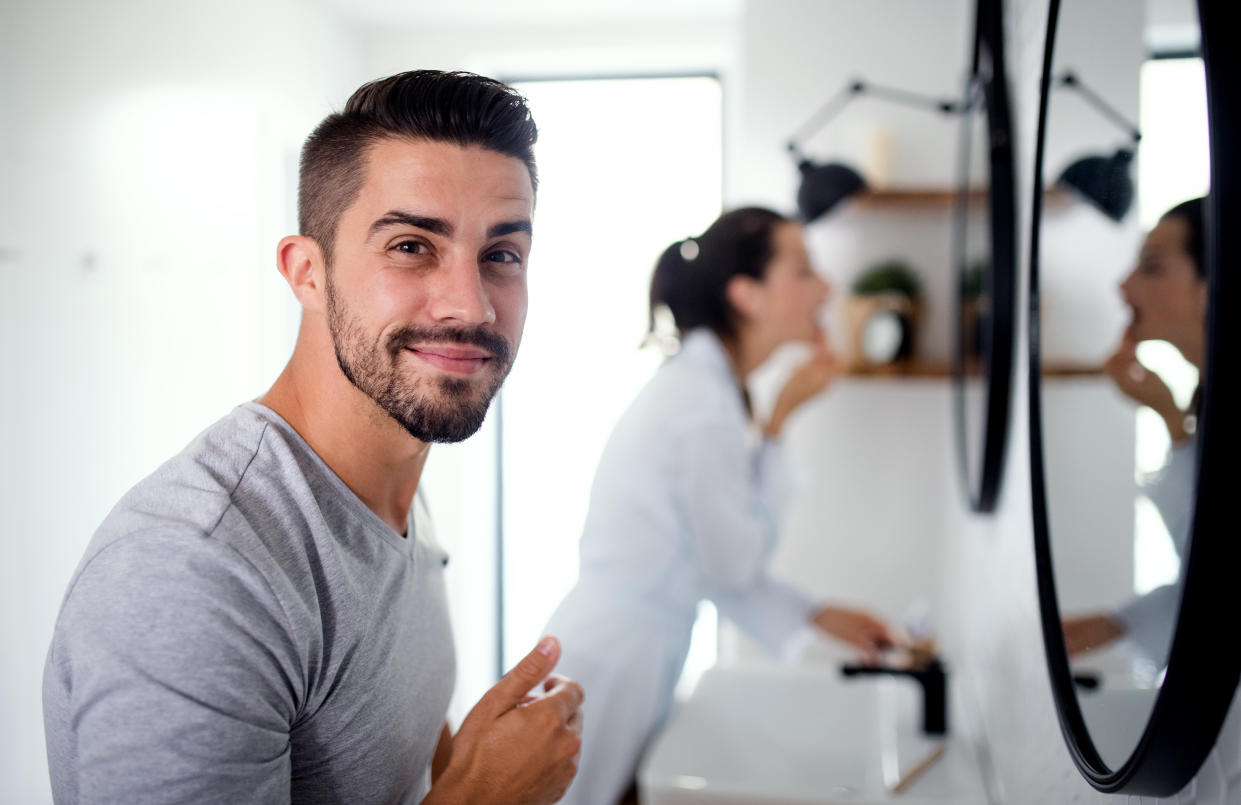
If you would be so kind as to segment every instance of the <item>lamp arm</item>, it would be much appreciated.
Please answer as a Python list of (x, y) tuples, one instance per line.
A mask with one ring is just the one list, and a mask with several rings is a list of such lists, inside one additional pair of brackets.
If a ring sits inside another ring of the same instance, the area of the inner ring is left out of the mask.
[(955, 101), (947, 100), (899, 89), (871, 84), (867, 84), (864, 88), (867, 92), (890, 101), (910, 106), (924, 106), (945, 114), (950, 114), (960, 111), (961, 105)]
[(941, 99), (895, 88), (881, 86), (855, 79), (835, 94), (798, 129), (788, 142), (788, 150), (795, 155), (799, 155), (798, 146), (799, 142), (821, 128), (841, 111), (854, 98), (864, 92), (889, 101), (910, 106), (924, 106), (948, 114), (960, 111), (962, 105), (958, 102)]
[(865, 86), (863, 82), (856, 80), (848, 84), (834, 95), (815, 112), (794, 134), (788, 142), (788, 150), (795, 155), (799, 155), (798, 148), (798, 143), (806, 137), (818, 130), (839, 113), (855, 96), (863, 91)]
[(1096, 93), (1084, 85), (1072, 70), (1064, 72), (1056, 81), (1061, 86), (1075, 90), (1094, 108), (1131, 136), (1133, 143), (1138, 143), (1141, 139), (1141, 133), (1138, 128), (1105, 101)]

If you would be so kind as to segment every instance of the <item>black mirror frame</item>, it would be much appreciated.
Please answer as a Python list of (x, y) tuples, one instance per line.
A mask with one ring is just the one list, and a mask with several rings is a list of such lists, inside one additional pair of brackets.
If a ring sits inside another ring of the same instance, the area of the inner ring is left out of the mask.
[(1106, 767), (1087, 730), (1072, 682), (1055, 588), (1045, 492), (1040, 388), (1039, 317), (1039, 241), (1043, 191), (1043, 162), (1050, 74), (1060, 0), (1050, 0), (1039, 108), (1030, 257), (1029, 320), (1030, 452), (1034, 538), (1044, 645), (1062, 733), (1075, 764), (1093, 788), (1106, 793), (1172, 796), (1191, 781), (1214, 745), (1241, 676), (1241, 648), (1219, 633), (1219, 618), (1237, 610), (1236, 575), (1241, 565), (1241, 544), (1231, 523), (1235, 517), (1233, 473), (1240, 449), (1238, 393), (1219, 381), (1229, 369), (1226, 357), (1237, 355), (1241, 317), (1226, 315), (1231, 303), (1235, 303), (1236, 269), (1220, 270), (1220, 266), (1237, 266), (1241, 258), (1238, 240), (1224, 237), (1222, 222), (1235, 220), (1241, 205), (1241, 162), (1227, 144), (1241, 142), (1241, 110), (1232, 77), (1241, 74), (1241, 51), (1232, 39), (1226, 0), (1197, 0), (1207, 89), (1211, 160), (1207, 218), (1208, 338), (1199, 423), (1199, 473), (1190, 546), (1182, 571), (1182, 599), (1165, 676), (1144, 731), (1127, 761), (1116, 770)]
[(987, 112), (989, 160), (987, 195), (990, 229), (990, 265), (988, 270), (989, 312), (985, 342), (990, 348), (983, 357), (987, 386), (981, 464), (977, 479), (971, 476), (965, 405), (965, 346), (962, 319), (964, 304), (965, 239), (969, 201), (969, 147), (971, 119), (967, 108), (961, 117), (959, 180), (954, 229), (954, 260), (958, 266), (953, 364), (955, 424), (959, 474), (970, 508), (977, 512), (994, 512), (1001, 486), (1008, 436), (1014, 362), (1016, 259), (1016, 185), (1011, 112), (1004, 55), (1003, 0), (977, 0), (975, 20), (974, 54), (965, 99), (980, 75), (980, 65), (987, 65), (981, 84)]

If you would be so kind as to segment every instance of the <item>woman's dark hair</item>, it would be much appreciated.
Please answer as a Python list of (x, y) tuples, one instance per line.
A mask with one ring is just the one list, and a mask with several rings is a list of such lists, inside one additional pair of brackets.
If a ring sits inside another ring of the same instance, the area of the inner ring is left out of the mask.
[(1185, 246), (1186, 251), (1194, 260), (1196, 272), (1201, 279), (1206, 277), (1205, 241), (1204, 219), (1205, 209), (1205, 197), (1199, 197), (1179, 203), (1164, 213), (1161, 219), (1176, 217), (1186, 221), (1188, 228), (1188, 234)]
[(708, 327), (725, 340), (735, 337), (739, 316), (727, 299), (726, 288), (731, 277), (742, 275), (762, 280), (774, 252), (773, 234), (780, 224), (792, 222), (789, 218), (765, 208), (748, 207), (725, 212), (699, 236), (674, 243), (665, 250), (656, 263), (650, 286), (650, 319), (652, 333), (655, 327), (655, 314), (659, 308), (666, 307), (672, 315), (679, 336), (699, 327)]
[(373, 81), (355, 90), (342, 112), (334, 113), (323, 120), (305, 142), (301, 156), (298, 201), (299, 233), (317, 240), (330, 264), (339, 216), (355, 201), (365, 181), (365, 161), (369, 148), (382, 139), (406, 139), (476, 146), (522, 160), (528, 170), (533, 188), (537, 188), (537, 174), (533, 150), (538, 132), (523, 95), (499, 81), (471, 73), (416, 70)]

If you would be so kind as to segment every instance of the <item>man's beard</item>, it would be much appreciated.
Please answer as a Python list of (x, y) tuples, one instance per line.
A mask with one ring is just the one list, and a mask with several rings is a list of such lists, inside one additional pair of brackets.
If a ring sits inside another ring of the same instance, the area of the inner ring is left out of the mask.
[[(449, 326), (430, 328), (407, 326), (388, 334), (381, 344), (368, 344), (362, 325), (340, 301), (332, 282), (329, 268), (326, 289), (327, 320), (338, 364), (345, 377), (415, 438), (424, 442), (458, 442), (474, 434), (482, 424), (490, 404), (511, 368), (512, 359), (510, 345), (504, 337), (483, 327)], [(399, 372), (399, 363), (407, 345), (445, 342), (476, 345), (487, 350), (492, 356), (488, 362), (495, 368), (483, 367), (492, 374), (486, 389), (479, 389), (479, 380), (461, 377), (410, 377)]]

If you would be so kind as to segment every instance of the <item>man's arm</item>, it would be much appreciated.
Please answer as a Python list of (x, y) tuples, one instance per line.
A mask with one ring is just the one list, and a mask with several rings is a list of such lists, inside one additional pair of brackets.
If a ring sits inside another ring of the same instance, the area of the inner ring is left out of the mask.
[(431, 777), (433, 786), (451, 760), (453, 736), (449, 724), (445, 722), (441, 730), (431, 763)]
[(300, 697), (294, 686), (304, 677), (291, 646), (281, 607), (260, 575), (232, 548), (197, 534), (159, 530), (125, 536), (95, 555), (77, 577), (62, 607), (44, 675), (44, 707), (50, 771), (56, 800), (69, 802), (188, 803), (235, 801), (289, 802), (291, 766), (288, 731)]

